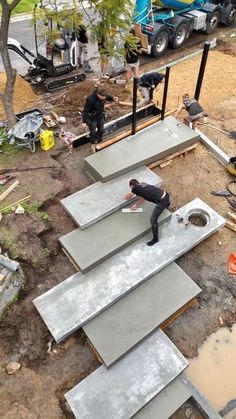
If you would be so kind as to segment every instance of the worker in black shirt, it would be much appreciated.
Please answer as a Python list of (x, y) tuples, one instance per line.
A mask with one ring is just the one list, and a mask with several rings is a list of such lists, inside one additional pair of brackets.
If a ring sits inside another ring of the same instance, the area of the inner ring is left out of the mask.
[(129, 199), (136, 195), (141, 198), (130, 208), (135, 209), (139, 206), (146, 200), (155, 204), (155, 207), (152, 213), (150, 220), (153, 236), (152, 240), (147, 242), (148, 247), (153, 245), (159, 241), (158, 228), (158, 219), (161, 214), (165, 209), (169, 207), (170, 203), (169, 194), (164, 190), (157, 187), (153, 185), (143, 183), (139, 183), (137, 179), (130, 179), (129, 185), (132, 191), (124, 195), (124, 199)]
[(139, 78), (138, 83), (138, 88), (141, 94), (143, 99), (139, 102), (138, 106), (139, 108), (145, 106), (150, 103), (153, 99), (153, 94), (155, 89), (156, 91), (159, 84), (164, 82), (165, 77), (166, 76), (162, 74), (157, 72), (150, 72), (152, 73), (145, 74)]
[[(92, 73), (93, 71), (89, 63), (88, 54), (88, 35), (86, 27), (82, 24), (76, 32), (76, 34), (78, 45), (78, 61), (79, 67), (84, 67), (85, 72), (88, 73)], [(83, 65), (82, 62), (82, 53), (83, 55)]]
[(89, 96), (87, 97), (84, 108), (83, 112), (82, 117), (83, 124), (87, 124), (89, 128), (90, 132), (90, 136), (91, 148), (94, 153), (96, 151), (95, 146), (95, 142), (101, 142), (103, 137), (104, 117), (104, 110), (105, 102), (118, 102), (118, 97), (110, 95), (105, 92), (103, 88), (98, 88)]
[(133, 75), (134, 78), (138, 78), (139, 60), (139, 59), (141, 52), (141, 48), (142, 48), (140, 40), (139, 41), (136, 37), (137, 42), (136, 47), (132, 47), (129, 41), (126, 41), (124, 45), (125, 51), (125, 77), (126, 81), (125, 88), (126, 92), (128, 89), (129, 81)]

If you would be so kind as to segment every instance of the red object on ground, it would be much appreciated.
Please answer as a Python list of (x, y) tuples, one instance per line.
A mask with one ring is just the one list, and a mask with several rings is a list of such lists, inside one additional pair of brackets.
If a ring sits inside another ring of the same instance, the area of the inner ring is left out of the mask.
[(228, 272), (232, 274), (235, 274), (236, 276), (236, 254), (231, 253), (228, 258), (228, 263), (227, 261), (228, 268)]

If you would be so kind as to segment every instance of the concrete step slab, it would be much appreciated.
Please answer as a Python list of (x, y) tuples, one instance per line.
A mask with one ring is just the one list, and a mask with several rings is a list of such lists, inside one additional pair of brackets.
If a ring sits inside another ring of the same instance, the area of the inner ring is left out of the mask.
[(172, 263), (145, 282), (123, 298), (108, 308), (85, 325), (83, 329), (98, 354), (108, 368), (152, 332), (162, 323), (168, 319), (182, 307), (200, 294), (201, 290), (181, 268), (177, 264)]
[(160, 177), (156, 175), (153, 171), (144, 166), (112, 180), (108, 182), (104, 183), (100, 181), (93, 184), (88, 187), (77, 192), (61, 200), (61, 203), (67, 212), (79, 226), (82, 230), (99, 221), (105, 217), (127, 205), (127, 202), (133, 202), (136, 198), (126, 201), (121, 197), (129, 190), (129, 180), (135, 178), (143, 182), (159, 186), (162, 181)]
[(177, 377), (145, 406), (136, 414), (132, 417), (135, 419), (167, 419), (179, 409), (192, 395), (191, 391), (189, 389), (184, 383), (181, 378), (182, 374)]
[[(82, 231), (79, 228), (63, 236), (59, 239), (60, 243), (67, 254), (76, 267), (84, 273), (93, 268), (147, 233), (151, 230), (150, 217), (155, 207), (153, 203), (149, 202), (145, 202), (143, 206), (143, 212), (139, 213), (123, 213), (120, 210), (90, 227)], [(159, 219), (159, 224), (166, 222), (171, 218), (171, 213), (166, 209), (161, 215)]]
[[(55, 340), (59, 342), (81, 327), (93, 318), (137, 287), (145, 281), (215, 232), (225, 224), (225, 219), (218, 214), (200, 199), (196, 198), (173, 214), (170, 221), (160, 227), (160, 244), (150, 247), (145, 244), (150, 235), (144, 237), (85, 274), (77, 273), (35, 299), (34, 303), (40, 314), (47, 325)], [(197, 211), (201, 211), (207, 214), (207, 225), (202, 228), (191, 224), (187, 226), (177, 221), (176, 213), (183, 217)]]
[(186, 368), (187, 362), (179, 351), (163, 332), (159, 329), (152, 335), (120, 361), (108, 370), (105, 366), (102, 366), (87, 377), (71, 390), (65, 394), (66, 399), (76, 418), (85, 419), (131, 418), (140, 410), (162, 390)]
[(96, 179), (105, 182), (139, 167), (151, 163), (188, 146), (198, 141), (200, 137), (198, 133), (184, 124), (178, 125), (179, 121), (173, 117), (168, 117), (164, 120), (144, 129), (133, 136), (128, 137), (95, 154), (85, 158), (85, 166), (89, 173)]

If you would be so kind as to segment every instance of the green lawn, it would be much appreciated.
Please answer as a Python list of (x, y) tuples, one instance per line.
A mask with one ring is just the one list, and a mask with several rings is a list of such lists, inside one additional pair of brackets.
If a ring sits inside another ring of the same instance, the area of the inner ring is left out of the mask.
[(14, 10), (13, 12), (14, 14), (18, 13), (22, 13), (31, 12), (33, 10), (35, 2), (37, 1), (33, 0), (21, 0), (20, 2)]
[[(34, 4), (38, 1), (36, 0), (21, 0), (17, 6), (13, 11), (12, 14), (16, 14), (23, 13), (31, 12), (33, 10), (34, 6)], [(1, 6), (0, 7), (0, 16), (2, 15)]]

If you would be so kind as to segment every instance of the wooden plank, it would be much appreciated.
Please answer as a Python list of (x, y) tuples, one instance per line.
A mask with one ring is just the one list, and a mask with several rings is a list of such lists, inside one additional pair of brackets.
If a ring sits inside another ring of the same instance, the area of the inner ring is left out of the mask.
[(236, 214), (232, 213), (233, 212), (229, 212), (227, 213), (230, 218), (235, 222), (236, 222)]
[(161, 170), (163, 168), (164, 168), (169, 165), (173, 162), (172, 158), (171, 160), (169, 160), (161, 164), (160, 165)]
[(13, 184), (0, 195), (0, 202), (4, 199), (19, 185), (19, 181), (17, 179)]
[(191, 300), (183, 306), (168, 319), (161, 324), (160, 327), (163, 331), (164, 330), (172, 324), (176, 319), (190, 308), (194, 306), (195, 304), (199, 304), (197, 299), (195, 298)]
[(120, 101), (117, 103), (123, 106), (127, 106), (131, 107), (134, 105), (130, 102)]
[(66, 251), (67, 250), (62, 247), (62, 250), (66, 256), (67, 256), (69, 260), (73, 265), (75, 267), (76, 271), (79, 271), (78, 267), (70, 256), (70, 254)]
[(0, 286), (6, 276), (5, 274), (0, 274)]
[(25, 203), (27, 201), (32, 197), (30, 195), (17, 201), (1, 209), (0, 210), (1, 213), (12, 208), (13, 207), (17, 206), (18, 204)]
[(182, 150), (180, 150), (162, 159), (148, 165), (149, 169), (152, 169), (160, 165), (161, 165), (166, 162), (173, 159), (174, 158), (182, 155), (187, 153), (188, 152), (195, 150), (198, 144), (198, 142)]
[(236, 224), (230, 221), (227, 221), (225, 225), (227, 226), (225, 227), (227, 227), (233, 231), (236, 232)]

